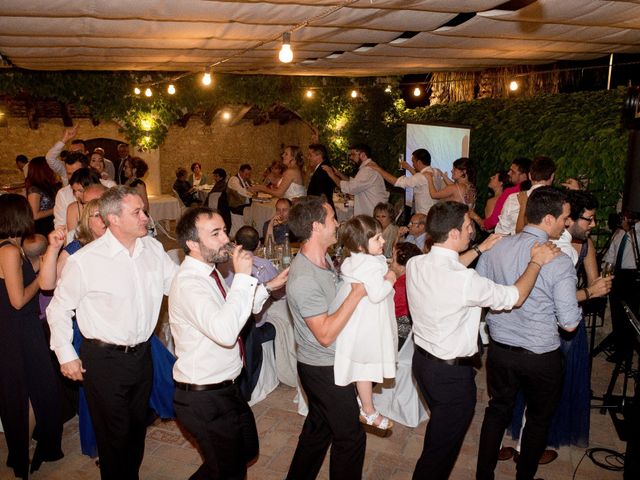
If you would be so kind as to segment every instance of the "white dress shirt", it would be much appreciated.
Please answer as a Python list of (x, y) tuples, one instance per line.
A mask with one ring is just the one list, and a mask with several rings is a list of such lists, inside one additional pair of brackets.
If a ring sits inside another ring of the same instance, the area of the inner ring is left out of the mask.
[(227, 184), (228, 188), (232, 189), (245, 198), (245, 204), (248, 204), (250, 199), (253, 195), (248, 189), (249, 183), (241, 179), (238, 175), (234, 175), (229, 179)]
[(269, 295), (262, 285), (258, 286), (257, 279), (245, 274), (236, 274), (229, 290), (219, 274), (226, 293), (226, 300), (223, 296), (216, 281), (211, 277), (212, 267), (205, 263), (188, 255), (183, 262), (171, 286), (169, 297), (169, 318), (177, 359), (173, 371), (174, 379), (179, 382), (203, 385), (221, 382), (234, 379), (241, 373), (242, 365), (237, 338), (250, 315), (253, 302), (253, 312), (259, 311)]
[(372, 216), (375, 206), (379, 203), (387, 201), (389, 195), (385, 187), (385, 183), (383, 177), (373, 169), (365, 167), (372, 159), (365, 159), (361, 164), (355, 177), (345, 181), (340, 181), (340, 189), (345, 193), (354, 195), (354, 215), (360, 215), (364, 214)]
[(394, 186), (404, 188), (413, 188), (413, 195), (415, 210), (416, 213), (422, 213), (426, 215), (431, 207), (439, 201), (432, 198), (429, 191), (428, 182), (424, 174), (427, 172), (433, 172), (435, 185), (437, 190), (442, 189), (442, 172), (429, 166), (411, 176), (402, 176), (397, 179)]
[(552, 240), (553, 243), (564, 253), (570, 258), (574, 266), (576, 265), (579, 259), (579, 254), (573, 246), (571, 242), (572, 242), (572, 236), (566, 228), (561, 235), (557, 240)]
[(54, 227), (66, 227), (66, 219), (68, 206), (77, 200), (70, 185), (67, 185), (58, 190), (55, 198), (54, 213)]
[(48, 164), (53, 171), (60, 177), (62, 181), (64, 186), (68, 185), (68, 181), (65, 167), (65, 163), (59, 159), (60, 154), (65, 147), (65, 143), (61, 141), (57, 141), (51, 149), (47, 152), (45, 157)]
[(455, 251), (434, 245), (429, 254), (414, 257), (409, 260), (406, 267), (406, 285), (410, 311), (413, 324), (414, 340), (417, 345), (440, 359), (453, 359), (457, 357), (469, 357), (477, 352), (479, 326), (482, 307), (489, 307), (496, 310), (511, 309), (519, 297), (518, 289), (514, 286), (505, 286), (497, 284), (479, 275), (475, 270), (467, 268), (459, 262), (459, 256)]
[[(617, 257), (622, 238), (627, 233), (629, 237), (627, 240), (622, 257), (621, 269), (636, 269), (636, 261), (630, 232), (626, 232), (621, 228), (619, 228), (613, 235), (610, 246), (603, 258), (603, 261), (610, 263), (615, 266), (616, 265)], [(639, 249), (640, 251), (640, 222), (636, 222), (634, 226)]]
[[(517, 221), (520, 209), (520, 205), (518, 199), (518, 194), (521, 192), (516, 192), (509, 195), (505, 201), (499, 219), (498, 223), (495, 228), (495, 233), (506, 235), (514, 235), (516, 232)], [(526, 191), (527, 197), (531, 194), (532, 191), (544, 185), (545, 184), (536, 184)]]
[(168, 293), (171, 282), (178, 268), (164, 250), (159, 242), (148, 236), (137, 238), (132, 256), (108, 229), (104, 235), (69, 257), (63, 270), (52, 300), (47, 310), (47, 317), (51, 331), (51, 348), (56, 354), (61, 364), (78, 358), (72, 344), (72, 318), (75, 309), (78, 325), (84, 337), (118, 345), (135, 345), (148, 340), (153, 332), (157, 322), (163, 296)]

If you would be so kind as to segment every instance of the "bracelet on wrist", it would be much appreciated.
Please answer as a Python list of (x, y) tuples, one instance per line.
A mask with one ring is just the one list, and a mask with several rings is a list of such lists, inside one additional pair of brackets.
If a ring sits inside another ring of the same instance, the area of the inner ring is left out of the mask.
[(533, 260), (529, 260), (531, 261), (528, 263), (536, 265), (540, 270), (542, 267), (543, 266), (539, 263)]
[(482, 253), (478, 245), (473, 245), (472, 248), (477, 254), (479, 257)]

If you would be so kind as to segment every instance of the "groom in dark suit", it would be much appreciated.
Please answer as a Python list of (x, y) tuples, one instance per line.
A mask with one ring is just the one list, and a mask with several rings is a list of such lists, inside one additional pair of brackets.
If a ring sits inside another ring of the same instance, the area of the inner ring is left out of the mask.
[(307, 190), (307, 195), (320, 196), (325, 195), (327, 203), (335, 210), (333, 202), (333, 193), (335, 184), (326, 172), (323, 170), (322, 165), (331, 165), (329, 161), (326, 147), (321, 144), (309, 144), (308, 149), (309, 166), (312, 172)]

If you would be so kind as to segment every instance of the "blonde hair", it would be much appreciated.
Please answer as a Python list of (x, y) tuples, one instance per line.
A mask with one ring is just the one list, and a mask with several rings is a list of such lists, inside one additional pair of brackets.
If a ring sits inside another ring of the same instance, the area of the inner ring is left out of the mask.
[(99, 199), (95, 199), (88, 202), (82, 212), (79, 221), (76, 237), (83, 246), (89, 243), (95, 239), (93, 234), (90, 228), (89, 223), (92, 213), (99, 212)]

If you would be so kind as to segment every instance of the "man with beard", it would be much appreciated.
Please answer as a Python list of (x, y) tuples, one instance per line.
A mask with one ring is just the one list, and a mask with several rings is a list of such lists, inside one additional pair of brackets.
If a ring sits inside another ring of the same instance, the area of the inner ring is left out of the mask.
[(359, 144), (349, 147), (349, 157), (352, 163), (357, 166), (358, 170), (354, 178), (350, 178), (330, 166), (326, 165), (322, 166), (329, 176), (342, 191), (344, 193), (354, 195), (354, 216), (363, 214), (372, 216), (375, 206), (379, 203), (386, 203), (389, 195), (385, 188), (385, 183), (383, 178), (380, 173), (372, 168), (364, 168), (372, 162), (371, 157), (371, 150), (369, 146), (362, 144)]
[[(191, 478), (196, 479), (222, 478), (227, 479), (242, 479), (246, 477), (247, 463), (258, 455), (258, 437), (254, 418), (250, 408), (242, 397), (236, 381), (243, 367), (238, 335), (252, 312), (259, 311), (271, 291), (284, 286), (288, 273), (287, 269), (262, 286), (251, 276), (252, 262), (251, 253), (229, 243), (223, 218), (209, 207), (197, 207), (187, 210), (177, 223), (176, 232), (179, 243), (187, 255), (172, 284), (169, 296), (170, 325), (175, 344), (176, 362), (174, 366), (175, 393), (174, 406), (178, 420), (196, 439), (205, 462)], [(235, 274), (233, 282), (228, 292), (215, 265), (229, 261), (231, 254)]]
[[(100, 215), (107, 227), (106, 233), (68, 258), (47, 313), (51, 334), (51, 347), (59, 361), (62, 374), (72, 380), (83, 381), (88, 405), (96, 435), (102, 479), (137, 479), (144, 452), (149, 400), (153, 377), (150, 340), (156, 325), (163, 297), (168, 291), (177, 268), (160, 243), (147, 235), (148, 218), (144, 212), (142, 199), (133, 188), (118, 186), (110, 189), (101, 197), (99, 205)], [(83, 340), (79, 359), (72, 344), (72, 319), (74, 311)]]

